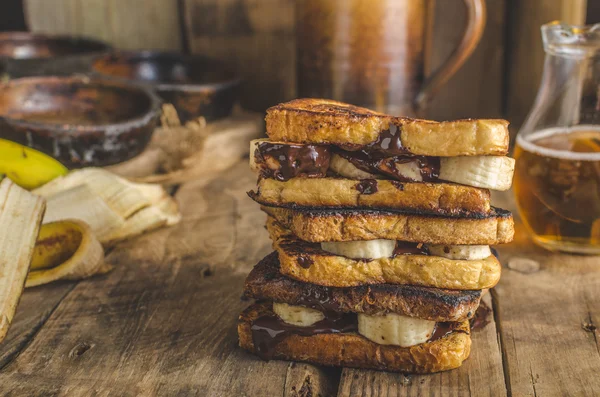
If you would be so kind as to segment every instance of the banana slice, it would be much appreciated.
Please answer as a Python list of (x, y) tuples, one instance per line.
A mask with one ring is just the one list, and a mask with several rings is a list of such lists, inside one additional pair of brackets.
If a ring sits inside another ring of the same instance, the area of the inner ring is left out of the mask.
[(462, 156), (458, 157), (441, 157), (439, 179), (471, 186), (476, 187), (502, 191), (508, 190), (511, 186), (515, 162), (513, 158), (502, 156)]
[(487, 245), (428, 245), (427, 247), (431, 255), (439, 256), (455, 260), (481, 260), (487, 258), (492, 255), (490, 247)]
[(349, 161), (341, 156), (336, 154), (332, 154), (330, 161), (330, 169), (339, 175), (346, 178), (353, 179), (381, 179), (381, 176), (375, 175), (364, 171), (360, 169), (354, 165)]
[(286, 323), (297, 326), (305, 327), (310, 326), (324, 319), (324, 314), (317, 310), (301, 306), (295, 306), (284, 303), (279, 303), (273, 302), (273, 311)]
[(268, 139), (266, 138), (262, 138), (260, 139), (250, 140), (249, 162), (250, 167), (252, 171), (257, 171), (261, 168), (256, 164), (255, 153), (257, 148), (260, 143), (268, 141)]
[(402, 175), (404, 177), (414, 181), (419, 182), (423, 181), (421, 170), (416, 160), (414, 161), (394, 164), (398, 174)]
[(391, 257), (396, 246), (396, 240), (376, 239), (378, 240), (358, 241), (334, 242), (325, 242), (321, 243), (321, 248), (325, 251), (338, 255), (356, 259), (373, 259)]
[(358, 313), (358, 332), (368, 339), (376, 343), (384, 345), (395, 345), (405, 347), (416, 345), (427, 342), (433, 334), (436, 322), (392, 313), (384, 315), (369, 315)]

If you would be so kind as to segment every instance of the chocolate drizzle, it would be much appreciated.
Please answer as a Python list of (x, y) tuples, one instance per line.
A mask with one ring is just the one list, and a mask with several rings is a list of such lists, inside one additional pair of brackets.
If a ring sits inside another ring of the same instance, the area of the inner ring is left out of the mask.
[(266, 141), (259, 143), (254, 154), (256, 161), (261, 167), (261, 176), (269, 178), (274, 178), (281, 181), (286, 181), (297, 176), (314, 177), (321, 177), (325, 176), (330, 162), (331, 153), (330, 146), (326, 145), (304, 144), (279, 144)]
[(362, 194), (368, 195), (376, 193), (378, 191), (378, 187), (377, 180), (373, 179), (364, 179), (355, 185), (356, 190), (360, 192)]
[(314, 263), (313, 259), (309, 256), (303, 255), (299, 255), (297, 259), (298, 263), (302, 268), (307, 269), (311, 267)]
[(421, 243), (414, 243), (401, 241), (397, 241), (396, 246), (393, 253), (393, 257), (400, 255), (429, 255), (429, 252), (425, 245)]
[(432, 342), (442, 338), (453, 332), (458, 332), (469, 333), (465, 330), (456, 328), (462, 323), (458, 322), (437, 322), (434, 331), (432, 335), (427, 342)]
[(363, 171), (375, 174), (382, 174), (400, 181), (409, 182), (417, 180), (403, 174), (397, 169), (397, 164), (415, 163), (419, 170), (422, 181), (426, 182), (430, 182), (438, 180), (440, 167), (440, 159), (437, 157), (417, 156), (411, 155), (397, 155), (390, 158), (388, 153), (383, 154), (380, 152), (369, 152), (366, 148), (351, 152), (337, 149), (335, 153), (344, 158)]
[(297, 326), (285, 323), (277, 315), (267, 315), (260, 317), (253, 321), (251, 328), (253, 342), (257, 355), (266, 360), (272, 359), (275, 352), (275, 348), (279, 343), (292, 334), (304, 336), (310, 336), (319, 334), (342, 333), (356, 332), (358, 328), (356, 314), (348, 313), (337, 315), (330, 317), (326, 311), (324, 320), (322, 320), (310, 326), (306, 327)]

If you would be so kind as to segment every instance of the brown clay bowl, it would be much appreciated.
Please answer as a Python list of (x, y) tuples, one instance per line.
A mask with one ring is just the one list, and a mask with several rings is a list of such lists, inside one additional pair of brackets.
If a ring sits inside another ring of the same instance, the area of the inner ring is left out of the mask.
[(146, 88), (114, 81), (81, 77), (32, 77), (12, 80), (0, 85), (0, 138), (5, 138), (28, 146), (49, 154), (70, 168), (89, 166), (103, 166), (122, 162), (139, 154), (149, 142), (160, 116), (160, 100), (156, 95)]
[(88, 73), (91, 60), (103, 53), (110, 51), (111, 47), (106, 43), (96, 40), (78, 37), (35, 34), (27, 32), (0, 32), (0, 59), (6, 66), (8, 74), (13, 78), (37, 75), (66, 75), (74, 73)]
[(173, 104), (183, 122), (203, 116), (206, 120), (210, 121), (228, 116), (231, 112), (238, 95), (240, 80), (219, 61), (196, 55), (192, 56), (168, 52), (138, 51), (140, 52), (117, 52), (96, 58), (92, 63), (92, 72), (99, 75), (125, 81), (131, 81), (151, 87), (166, 102)]

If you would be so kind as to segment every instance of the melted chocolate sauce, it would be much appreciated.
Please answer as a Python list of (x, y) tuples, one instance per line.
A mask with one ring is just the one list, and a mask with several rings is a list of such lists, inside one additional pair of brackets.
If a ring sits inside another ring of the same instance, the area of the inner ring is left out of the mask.
[(461, 324), (458, 322), (437, 322), (434, 331), (428, 342), (432, 342), (436, 340), (440, 339), (449, 334), (453, 332), (459, 332), (468, 333), (464, 330), (460, 329), (461, 330), (455, 329)]
[(267, 361), (273, 357), (277, 344), (284, 340), (287, 336), (294, 334), (304, 336), (309, 336), (328, 333), (341, 333), (356, 332), (358, 328), (356, 314), (350, 313), (329, 317), (327, 312), (324, 319), (310, 326), (306, 327), (295, 326), (284, 322), (276, 315), (268, 315), (260, 317), (253, 321), (251, 328), (253, 341), (257, 355)]
[(401, 241), (397, 241), (393, 254), (394, 257), (398, 255), (429, 255), (428, 249), (421, 243), (414, 243)]
[(269, 178), (274, 178), (281, 181), (286, 181), (297, 176), (316, 177), (324, 177), (329, 167), (331, 153), (329, 145), (297, 144), (281, 144), (269, 142), (262, 142), (258, 145), (254, 155), (257, 163), (261, 165), (261, 176)]
[(389, 128), (381, 132), (378, 137), (377, 140), (365, 146), (364, 150), (372, 152), (379, 152), (387, 154), (387, 156), (393, 155), (406, 154), (410, 153), (407, 149), (403, 147), (401, 140), (401, 129), (397, 126), (393, 124), (390, 124)]
[(302, 268), (307, 269), (311, 267), (314, 263), (313, 259), (311, 257), (303, 255), (299, 255), (301, 256), (298, 256), (298, 263)]
[(408, 155), (399, 155), (391, 157), (382, 157), (381, 152), (370, 152), (364, 149), (351, 152), (337, 149), (336, 153), (350, 162), (358, 168), (366, 172), (377, 174), (383, 174), (400, 181), (410, 182), (415, 180), (401, 174), (396, 167), (397, 164), (403, 164), (413, 162), (418, 166), (422, 181), (429, 182), (438, 180), (440, 167), (440, 159), (437, 157), (432, 157)]
[(484, 302), (482, 300), (474, 316), (470, 321), (471, 330), (476, 330), (483, 329), (486, 325), (490, 323), (491, 308)]
[(373, 179), (366, 179), (361, 181), (355, 185), (356, 190), (357, 190), (362, 194), (368, 195), (376, 193), (378, 191), (378, 187), (377, 180)]

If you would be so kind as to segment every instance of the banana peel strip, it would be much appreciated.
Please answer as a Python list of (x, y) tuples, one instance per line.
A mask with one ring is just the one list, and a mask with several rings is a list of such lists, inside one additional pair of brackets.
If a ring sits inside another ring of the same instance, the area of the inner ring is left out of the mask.
[(104, 262), (104, 251), (101, 244), (94, 234), (90, 226), (79, 220), (71, 219), (45, 224), (41, 227), (35, 247), (31, 264), (31, 268), (26, 281), (25, 287), (33, 287), (59, 280), (80, 280), (98, 274), (109, 272), (113, 268)]
[(35, 244), (37, 238), (45, 208), (45, 199), (31, 194), (8, 179), (3, 179), (0, 183), (0, 342), (4, 339), (15, 314), (18, 303), (21, 296), (32, 258)]
[(110, 246), (116, 243), (165, 226), (175, 225), (182, 219), (177, 203), (165, 190), (161, 185), (156, 184), (134, 183), (102, 169), (94, 168), (88, 168), (74, 171), (35, 190), (34, 193), (48, 198), (48, 209), (43, 223), (71, 218), (79, 219), (89, 224), (103, 246)]

